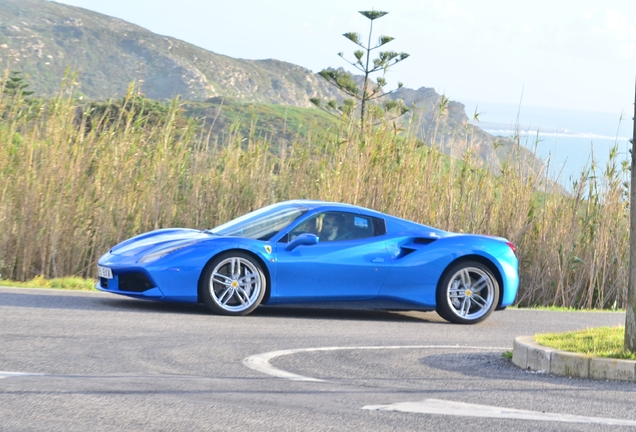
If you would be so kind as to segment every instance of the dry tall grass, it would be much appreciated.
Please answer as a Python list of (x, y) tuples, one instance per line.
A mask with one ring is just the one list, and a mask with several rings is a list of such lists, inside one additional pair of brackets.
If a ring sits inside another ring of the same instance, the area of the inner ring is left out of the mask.
[(312, 198), (357, 204), (444, 229), (505, 236), (517, 244), (522, 283), (517, 303), (597, 308), (622, 307), (626, 302), (628, 231), (625, 173), (615, 162), (600, 175), (584, 172), (571, 197), (549, 192), (539, 177), (519, 174), (526, 171), (514, 157), (494, 176), (474, 164), (469, 151), (461, 160), (450, 160), (432, 147), (422, 145), (408, 129), (399, 134), (389, 125), (377, 127), (360, 140), (351, 124), (333, 132), (319, 131), (288, 146), (273, 146), (265, 139), (239, 136), (235, 130), (229, 131), (227, 142), (213, 143), (192, 123), (174, 122), (178, 109), (175, 102), (163, 123), (149, 125), (143, 117), (124, 117), (88, 130), (78, 119), (74, 98), (62, 92), (58, 98), (29, 108), (5, 95), (0, 103), (0, 209), (0, 277), (23, 280), (37, 276), (94, 275), (96, 259), (111, 246), (128, 237), (155, 228), (177, 226), (208, 228), (255, 208), (285, 199)]

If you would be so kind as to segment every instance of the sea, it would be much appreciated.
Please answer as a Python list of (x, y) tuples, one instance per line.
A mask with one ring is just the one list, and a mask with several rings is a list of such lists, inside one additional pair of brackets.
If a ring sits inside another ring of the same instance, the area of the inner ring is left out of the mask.
[(610, 154), (615, 147), (617, 168), (621, 167), (624, 160), (631, 164), (630, 153), (633, 124), (633, 107), (627, 112), (608, 113), (550, 108), (528, 107), (505, 104), (474, 104), (466, 103), (466, 111), (470, 119), (475, 111), (479, 113), (478, 120), (475, 124), (487, 132), (495, 136), (512, 137), (518, 134), (522, 145), (534, 152), (536, 156), (543, 160), (546, 166), (546, 172), (551, 179), (555, 180), (571, 191), (575, 181), (578, 181), (583, 173), (588, 173), (588, 169), (594, 165), (596, 175), (601, 176), (605, 171), (610, 160)]

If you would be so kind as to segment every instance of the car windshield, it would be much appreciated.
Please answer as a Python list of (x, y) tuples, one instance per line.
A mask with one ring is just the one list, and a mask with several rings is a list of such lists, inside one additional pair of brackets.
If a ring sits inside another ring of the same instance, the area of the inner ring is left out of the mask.
[(247, 214), (214, 228), (209, 231), (214, 234), (224, 236), (231, 236), (249, 238), (261, 240), (268, 240), (295, 220), (302, 215), (307, 212), (307, 208), (296, 205), (291, 205), (281, 206), (279, 203), (274, 205), (268, 206)]

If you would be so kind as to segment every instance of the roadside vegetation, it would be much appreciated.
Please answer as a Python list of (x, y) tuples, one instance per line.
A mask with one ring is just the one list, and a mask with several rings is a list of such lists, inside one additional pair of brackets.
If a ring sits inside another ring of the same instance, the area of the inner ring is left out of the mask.
[(534, 336), (534, 340), (539, 344), (561, 350), (579, 353), (594, 356), (636, 360), (636, 353), (624, 351), (625, 326), (616, 326), (614, 327), (602, 327), (564, 333), (552, 333), (538, 334)]
[(163, 227), (209, 228), (256, 208), (282, 200), (304, 198), (339, 201), (360, 205), (451, 231), (483, 233), (506, 237), (516, 244), (520, 263), (521, 285), (517, 302), (521, 306), (541, 305), (580, 308), (623, 308), (626, 303), (628, 250), (627, 172), (613, 153), (608, 167), (589, 167), (573, 185), (571, 195), (554, 191), (553, 184), (524, 165), (523, 158), (514, 158), (514, 151), (498, 172), (486, 171), (473, 157), (470, 143), (459, 143), (468, 151), (452, 160), (440, 152), (435, 141), (424, 143), (415, 137), (419, 122), (414, 115), (405, 126), (372, 118), (362, 137), (356, 120), (329, 126), (315, 124), (283, 141), (253, 131), (258, 119), (247, 125), (237, 120), (228, 126), (222, 140), (213, 140), (198, 121), (184, 116), (178, 100), (149, 114), (133, 88), (117, 109), (85, 110), (73, 94), (73, 81), (67, 81), (56, 99), (32, 100), (22, 93), (0, 91), (0, 278), (24, 282), (37, 276), (52, 279), (68, 276), (94, 277), (96, 260), (114, 244), (139, 233)]
[(96, 281), (93, 279), (89, 279), (78, 277), (70, 277), (47, 279), (41, 276), (37, 276), (32, 279), (25, 281), (17, 281), (0, 279), (0, 286), (9, 287), (40, 288), (83, 291), (97, 291), (94, 287)]
[[(567, 306), (553, 306), (535, 305), (531, 307), (527, 307), (511, 306), (507, 309), (524, 309), (526, 310), (531, 309), (536, 311), (543, 310), (541, 311), (564, 312), (573, 312), (582, 311), (581, 308)], [(586, 309), (585, 312), (605, 312), (610, 311), (624, 313), (625, 309), (618, 308), (612, 307), (613, 308), (597, 309)]]
[(268, 104), (252, 104), (235, 100), (218, 97), (203, 102), (187, 101), (179, 105), (185, 116), (198, 118), (200, 127), (205, 128), (206, 133), (210, 134), (212, 142), (216, 141), (227, 142), (228, 135), (233, 133), (243, 136), (251, 136), (270, 142), (270, 147), (275, 150), (281, 145), (286, 145), (301, 137), (305, 138), (319, 130), (333, 128), (339, 120), (322, 111), (291, 106)]

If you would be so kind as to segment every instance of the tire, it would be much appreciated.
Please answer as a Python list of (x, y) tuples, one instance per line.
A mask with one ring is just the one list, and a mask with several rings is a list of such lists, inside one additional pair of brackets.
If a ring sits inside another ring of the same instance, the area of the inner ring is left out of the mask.
[(475, 261), (463, 261), (450, 267), (439, 282), (436, 294), (436, 311), (444, 319), (453, 323), (462, 324), (474, 324), (480, 322), (489, 316), (499, 303), (499, 287), (496, 279), (490, 270), (484, 265)]
[(201, 282), (201, 298), (210, 311), (217, 314), (235, 316), (247, 315), (259, 306), (267, 288), (267, 281), (260, 263), (246, 252), (233, 251), (218, 255), (208, 263), (202, 275)]

